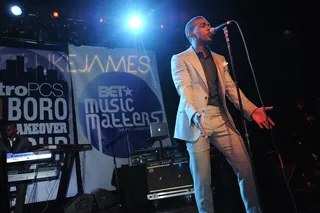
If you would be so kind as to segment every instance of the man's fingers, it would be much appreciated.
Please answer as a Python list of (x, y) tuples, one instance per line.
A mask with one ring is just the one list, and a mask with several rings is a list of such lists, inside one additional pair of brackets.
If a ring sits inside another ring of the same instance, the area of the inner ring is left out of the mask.
[(203, 129), (200, 128), (200, 130), (204, 137), (207, 138), (208, 136), (208, 134), (205, 129), (201, 128)]
[(264, 121), (263, 123), (262, 121), (262, 125), (267, 129), (271, 128), (271, 126), (269, 126), (268, 122)]
[(268, 122), (266, 121), (262, 124), (264, 125), (266, 129), (272, 129), (272, 125)]
[(208, 136), (208, 134), (204, 128), (202, 124), (201, 118), (201, 114), (200, 113), (196, 113), (195, 115), (196, 117), (194, 118), (196, 118), (194, 122), (200, 131), (204, 136), (206, 139)]
[(208, 134), (204, 128), (201, 121), (199, 122), (200, 126), (200, 130), (205, 137), (208, 137)]
[(271, 106), (267, 107), (265, 107), (265, 110), (268, 111), (272, 110), (274, 108)]
[(273, 121), (271, 119), (270, 122), (266, 121), (264, 121), (259, 124), (260, 128), (266, 127), (264, 128), (268, 129), (272, 129), (272, 128), (274, 125)]
[(268, 119), (269, 123), (273, 126), (275, 126), (275, 124), (269, 117)]
[(199, 120), (198, 124), (197, 125), (197, 126), (200, 131), (205, 137), (205, 138), (208, 137), (208, 134), (203, 126), (201, 121)]

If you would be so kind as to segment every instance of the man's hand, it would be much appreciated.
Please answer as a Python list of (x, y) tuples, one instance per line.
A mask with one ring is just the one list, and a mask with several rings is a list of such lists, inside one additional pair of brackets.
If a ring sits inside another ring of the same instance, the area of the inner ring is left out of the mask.
[(263, 107), (262, 107), (255, 110), (252, 115), (253, 120), (258, 124), (260, 128), (273, 129), (271, 128), (275, 125), (273, 121), (268, 117), (268, 120), (267, 117), (265, 114), (264, 110), (265, 108), (265, 111), (269, 111), (273, 109), (273, 107), (265, 107), (263, 110)]
[(197, 112), (193, 115), (192, 120), (193, 124), (197, 126), (197, 127), (201, 132), (204, 136), (206, 139), (208, 136), (208, 134), (204, 128), (201, 121), (201, 116), (203, 116), (199, 113)]

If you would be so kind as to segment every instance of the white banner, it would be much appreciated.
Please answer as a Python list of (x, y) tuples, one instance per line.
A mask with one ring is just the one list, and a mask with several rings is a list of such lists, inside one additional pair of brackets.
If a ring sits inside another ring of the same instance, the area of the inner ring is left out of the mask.
[[(128, 158), (131, 152), (160, 145), (158, 143), (147, 141), (150, 136), (149, 125), (155, 123), (167, 123), (160, 86), (155, 54), (153, 51), (148, 51), (136, 49), (109, 49), (101, 47), (80, 46), (82, 47), (69, 46), (69, 53), (70, 71), (72, 74), (72, 81), (75, 101), (78, 137), (79, 143), (92, 143), (93, 150), (82, 155), (82, 169), (84, 177), (84, 188), (86, 193), (90, 193), (97, 188), (104, 188), (108, 190), (113, 190), (114, 188), (111, 184), (112, 175), (114, 167), (112, 149), (105, 146), (109, 143), (115, 138), (120, 137), (115, 144), (115, 155), (118, 168), (123, 164), (128, 164)], [(172, 143), (168, 139), (163, 141), (163, 146), (168, 146)]]

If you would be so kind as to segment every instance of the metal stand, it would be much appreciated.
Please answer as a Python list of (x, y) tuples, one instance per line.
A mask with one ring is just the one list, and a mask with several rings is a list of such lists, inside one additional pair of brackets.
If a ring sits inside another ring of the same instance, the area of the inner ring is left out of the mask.
[[(233, 76), (236, 87), (238, 99), (239, 101), (239, 106), (241, 114), (242, 123), (243, 131), (244, 129), (245, 142), (247, 146), (247, 150), (249, 155), (252, 167), (253, 173), (254, 178), (257, 191), (257, 195), (259, 190), (258, 189), (256, 173), (254, 163), (252, 158), (252, 154), (249, 139), (249, 135), (247, 129), (247, 124), (244, 116), (244, 112), (241, 98), (240, 91), (237, 80), (235, 71), (234, 66), (233, 60), (231, 47), (230, 42), (229, 34), (228, 33), (227, 26), (223, 28), (225, 36), (225, 37), (228, 49), (229, 55), (232, 71)], [(258, 199), (260, 204), (260, 208), (262, 208), (261, 206), (261, 202), (259, 197), (258, 195)], [(263, 213), (262, 209), (261, 210)]]
[(118, 175), (117, 165), (115, 155), (115, 151), (114, 147), (115, 143), (113, 143), (109, 146), (111, 146), (112, 150), (113, 159), (114, 167), (116, 182), (117, 188), (117, 192), (119, 203), (120, 207), (121, 206), (121, 202), (120, 187)]
[(165, 136), (152, 137), (147, 139), (147, 141), (153, 141), (151, 142), (155, 141), (159, 141), (160, 148), (159, 153), (160, 151), (159, 155), (161, 161), (162, 160), (165, 158), (164, 153), (163, 145), (162, 141), (167, 138), (168, 138), (168, 135), (163, 135)]

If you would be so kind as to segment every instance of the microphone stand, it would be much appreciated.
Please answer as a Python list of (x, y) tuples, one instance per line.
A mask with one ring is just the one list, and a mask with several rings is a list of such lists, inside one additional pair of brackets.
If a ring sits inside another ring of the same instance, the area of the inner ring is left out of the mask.
[(133, 126), (133, 127), (111, 140), (111, 142), (106, 145), (106, 147), (108, 150), (111, 146), (112, 150), (113, 160), (115, 174), (117, 190), (118, 197), (119, 201), (119, 205), (121, 206), (121, 202), (120, 187), (118, 176), (117, 165), (115, 155), (115, 151), (114, 147), (116, 142), (125, 135), (137, 127), (135, 126)]
[(240, 91), (237, 80), (235, 71), (234, 66), (233, 60), (231, 47), (230, 42), (229, 34), (227, 28), (227, 26), (226, 25), (223, 29), (225, 36), (226, 41), (229, 55), (232, 70), (233, 78), (234, 76), (234, 81), (236, 86), (237, 94), (239, 102), (239, 106), (241, 114), (242, 126), (245, 134), (244, 134), (247, 146), (247, 150), (249, 155), (252, 167), (253, 173), (254, 178), (257, 192), (258, 200), (260, 204), (260, 210), (263, 212), (261, 208), (261, 203), (260, 199), (258, 195), (258, 187), (257, 182), (256, 171), (253, 160), (250, 144), (249, 139), (249, 135), (247, 129), (247, 123), (244, 116), (244, 112), (241, 98)]

